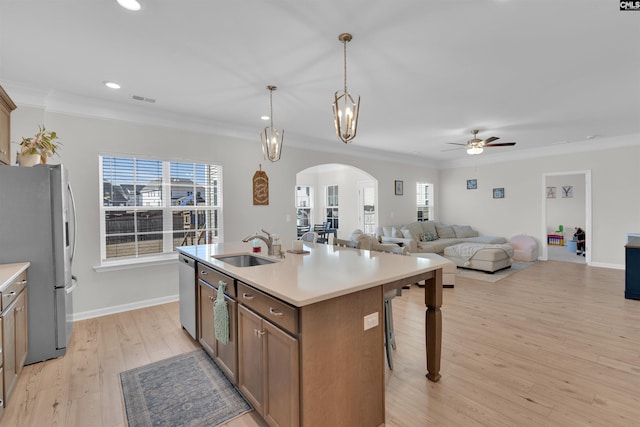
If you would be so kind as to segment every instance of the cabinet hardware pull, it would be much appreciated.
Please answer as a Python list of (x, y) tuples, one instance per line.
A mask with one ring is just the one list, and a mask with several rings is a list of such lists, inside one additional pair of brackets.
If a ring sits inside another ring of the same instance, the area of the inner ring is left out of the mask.
[(264, 330), (260, 330), (254, 329), (255, 335), (259, 337), (260, 337), (266, 333)]
[(20, 308), (16, 308), (15, 312), (22, 312), (22, 311), (24, 307), (18, 307)]
[(212, 301), (215, 299), (211, 296), (208, 296), (208, 298)]
[(16, 295), (16, 292), (15, 291), (11, 291), (8, 295), (8, 296), (12, 297)]
[(27, 280), (23, 280), (19, 282), (16, 283), (22, 285), (23, 285), (27, 283)]
[(209, 273), (204, 270), (202, 270), (200, 274), (205, 275), (209, 275), (207, 274)]
[(243, 299), (251, 300), (255, 298), (254, 297), (252, 294), (244, 293), (243, 294)]
[(278, 310), (273, 309), (273, 307), (270, 307), (269, 311), (271, 315), (278, 317), (279, 317), (283, 316), (283, 312)]

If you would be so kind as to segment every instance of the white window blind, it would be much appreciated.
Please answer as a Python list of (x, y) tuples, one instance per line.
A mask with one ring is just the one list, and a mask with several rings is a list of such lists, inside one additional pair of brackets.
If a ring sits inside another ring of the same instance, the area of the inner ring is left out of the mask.
[(417, 207), (417, 221), (423, 221), (433, 219), (433, 185), (429, 183), (417, 183), (416, 201)]
[(177, 246), (214, 243), (221, 241), (222, 207), (222, 169), (221, 165), (169, 161), (131, 157), (101, 155), (100, 159), (101, 197), (101, 256), (102, 262), (172, 254)]

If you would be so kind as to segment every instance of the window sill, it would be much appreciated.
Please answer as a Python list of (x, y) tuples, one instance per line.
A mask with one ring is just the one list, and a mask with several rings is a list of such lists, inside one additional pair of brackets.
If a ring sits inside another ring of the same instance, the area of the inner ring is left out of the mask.
[(178, 258), (177, 252), (175, 253), (153, 257), (147, 257), (140, 259), (133, 259), (113, 261), (106, 261), (99, 265), (93, 267), (94, 271), (99, 272), (104, 272), (138, 268), (142, 268), (160, 265), (175, 263)]

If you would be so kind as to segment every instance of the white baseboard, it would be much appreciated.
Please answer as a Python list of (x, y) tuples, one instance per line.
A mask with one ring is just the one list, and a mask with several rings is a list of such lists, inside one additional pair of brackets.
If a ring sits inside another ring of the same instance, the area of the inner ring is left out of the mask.
[(123, 312), (137, 309), (177, 301), (179, 300), (179, 295), (175, 295), (164, 297), (141, 301), (133, 303), (116, 306), (108, 307), (96, 310), (93, 310), (75, 313), (73, 315), (73, 321), (88, 319)]
[(602, 263), (598, 263), (592, 262), (589, 266), (595, 267), (606, 268), (622, 270), (625, 270), (625, 265), (617, 264)]

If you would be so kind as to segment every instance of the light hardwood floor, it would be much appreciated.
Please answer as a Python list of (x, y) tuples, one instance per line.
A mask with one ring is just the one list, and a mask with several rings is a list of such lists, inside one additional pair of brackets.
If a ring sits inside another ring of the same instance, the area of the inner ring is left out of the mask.
[[(640, 420), (640, 301), (624, 300), (624, 272), (553, 261), (540, 262), (495, 284), (458, 278), (455, 289), (444, 289), (443, 319), (442, 378), (438, 384), (425, 379), (423, 291), (415, 286), (393, 301), (397, 349), (394, 353), (395, 370), (386, 374), (386, 426), (639, 426)], [(177, 302), (159, 306), (77, 322), (68, 353), (65, 357), (25, 367), (0, 426), (126, 426), (119, 380), (121, 371), (195, 349), (197, 345), (179, 327)], [(226, 425), (230, 427), (264, 426), (255, 416), (248, 414)]]

